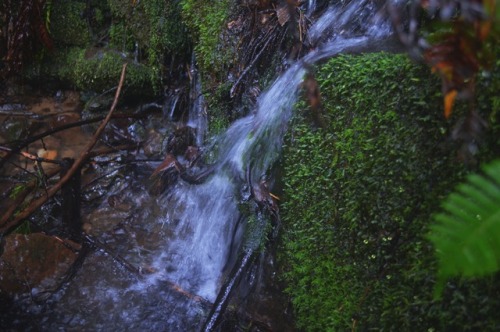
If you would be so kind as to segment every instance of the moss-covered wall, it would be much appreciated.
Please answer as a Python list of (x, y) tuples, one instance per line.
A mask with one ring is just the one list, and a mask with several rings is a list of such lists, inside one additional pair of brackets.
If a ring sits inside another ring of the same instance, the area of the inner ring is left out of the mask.
[[(186, 26), (181, 16), (181, 9), (178, 1), (153, 0), (145, 1), (134, 1), (124, 2), (120, 0), (108, 0), (112, 18), (110, 30), (109, 47), (126, 52), (134, 53), (153, 70), (158, 79), (167, 71), (166, 65), (179, 65), (175, 60), (189, 59), (190, 42)], [(181, 68), (184, 64), (181, 60)]]
[(185, 71), (185, 65), (190, 59), (190, 41), (186, 25), (182, 22), (179, 2), (158, 0), (143, 1), (95, 0), (86, 1), (80, 0), (53, 0), (47, 12), (47, 21), (55, 47), (51, 52), (45, 52), (44, 60), (25, 70), (25, 77), (43, 81), (49, 79), (63, 82), (81, 90), (88, 90), (100, 93), (117, 85), (122, 63), (129, 62), (126, 85), (128, 89), (123, 93), (134, 96), (149, 96), (160, 93), (162, 86), (183, 78)]
[(74, 1), (54, 0), (49, 11), (50, 18), (49, 20), (50, 34), (56, 44), (60, 45), (81, 46), (86, 46), (91, 40), (91, 32), (88, 23), (84, 18), (84, 14), (86, 10), (86, 3), (82, 1)]
[[(283, 230), (281, 261), (285, 267), (284, 274), (300, 328), (309, 331), (381, 330), (386, 331), (492, 331), (499, 328), (500, 284), (498, 277), (473, 281), (454, 281), (449, 283), (442, 299), (434, 301), (435, 262), (430, 244), (425, 237), (433, 213), (439, 210), (440, 202), (473, 167), (465, 165), (457, 159), (457, 145), (449, 139), (452, 127), (462, 112), (456, 109), (454, 120), (446, 121), (442, 115), (439, 82), (431, 76), (428, 69), (411, 63), (404, 55), (369, 54), (338, 57), (319, 67), (316, 76), (321, 88), (325, 116), (329, 123), (326, 129), (315, 129), (305, 103), (299, 106), (299, 115), (293, 121), (284, 154), (284, 190), (281, 207)], [(483, 144), (482, 152), (476, 157), (479, 162), (491, 159), (498, 152), (498, 125), (493, 125), (488, 139)], [(490, 109), (497, 77), (479, 89), (493, 94), (480, 96), (480, 109)]]
[(214, 75), (218, 76), (226, 74), (224, 68), (228, 61), (228, 57), (231, 51), (222, 44), (220, 39), (231, 10), (231, 5), (236, 1), (224, 0), (219, 1), (199, 0), (182, 0), (181, 3), (183, 16), (186, 23), (189, 27), (193, 38), (195, 42), (194, 48), (200, 68), (205, 75)]

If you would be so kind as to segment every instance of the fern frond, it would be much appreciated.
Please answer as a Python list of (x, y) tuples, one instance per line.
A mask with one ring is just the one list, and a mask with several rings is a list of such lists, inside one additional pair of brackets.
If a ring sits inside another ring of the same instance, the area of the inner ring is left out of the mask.
[(439, 265), (439, 277), (443, 282), (447, 277), (462, 276), (470, 277), (490, 274), (500, 269), (500, 160), (496, 160), (483, 168), (484, 174), (480, 175), (476, 174), (470, 175), (464, 183), (458, 186), (456, 190), (443, 203), (443, 212), (435, 216), (436, 223), (431, 226), (431, 231), (428, 237), (434, 244)]

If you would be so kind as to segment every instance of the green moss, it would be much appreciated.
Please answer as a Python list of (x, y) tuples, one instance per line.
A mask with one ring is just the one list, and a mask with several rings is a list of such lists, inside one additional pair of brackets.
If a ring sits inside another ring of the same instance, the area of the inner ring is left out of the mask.
[(59, 52), (53, 59), (52, 65), (44, 68), (47, 72), (43, 75), (47, 76), (51, 75), (70, 84), (79, 90), (88, 91), (93, 91), (99, 93), (106, 91), (118, 85), (123, 63), (128, 62), (128, 65), (123, 90), (123, 94), (127, 96), (149, 96), (153, 95), (153, 91), (150, 78), (153, 72), (149, 67), (131, 62), (115, 51), (98, 50), (90, 56), (89, 52), (79, 48), (72, 48), (67, 50)]
[[(285, 186), (281, 209), (284, 229), (282, 262), (288, 267), (285, 275), (300, 329), (312, 331), (341, 331), (356, 328), (360, 330), (418, 331), (455, 329), (466, 330), (493, 330), (500, 322), (492, 318), (500, 307), (500, 301), (489, 296), (492, 289), (499, 290), (499, 284), (487, 280), (450, 284), (442, 301), (434, 301), (432, 295), (435, 264), (431, 246), (424, 238), (432, 214), (438, 210), (440, 201), (468, 171), (457, 159), (449, 137), (454, 121), (446, 122), (442, 115), (442, 100), (439, 83), (426, 68), (415, 65), (401, 55), (370, 54), (358, 56), (341, 56), (320, 67), (316, 75), (324, 102), (324, 115), (330, 121), (327, 130), (313, 129), (307, 118), (307, 109), (303, 103), (298, 106), (302, 113), (293, 120), (283, 160)], [(477, 158), (488, 161), (494, 153), (491, 147)], [(454, 116), (459, 117), (463, 111), (458, 107)], [(492, 100), (485, 97), (481, 101)]]
[(222, 133), (226, 129), (227, 129), (230, 123), (230, 117), (232, 106), (231, 99), (229, 95), (231, 86), (229, 83), (219, 85), (215, 90), (214, 93), (208, 93), (206, 96), (206, 101), (208, 105), (208, 109), (210, 110), (209, 114), (208, 124), (209, 122), (209, 131), (212, 135), (216, 135)]
[(169, 1), (157, 0), (134, 2), (125, 2), (118, 0), (108, 0), (112, 15), (113, 22), (110, 28), (110, 46), (129, 53), (136, 53), (152, 70), (152, 79), (153, 85), (158, 91), (159, 87), (157, 82), (159, 77), (163, 77), (166, 71), (165, 64), (168, 58), (170, 63), (174, 57), (180, 60), (186, 57), (189, 45), (186, 25), (180, 19), (180, 8), (177, 1)]
[[(132, 1), (110, 0), (105, 1), (91, 0), (87, 1), (79, 0), (57, 1), (52, 2), (50, 19), (51, 34), (55, 41), (55, 50), (35, 65), (24, 70), (25, 77), (32, 80), (39, 81), (48, 77), (72, 83), (76, 88), (98, 92), (116, 86), (123, 61), (130, 62), (127, 72), (128, 95), (146, 95), (159, 94), (164, 83), (164, 79), (178, 79), (184, 70), (184, 65), (188, 60), (190, 43), (186, 26), (182, 23), (179, 2), (158, 0), (144, 1)], [(71, 48), (78, 45), (79, 49)]]
[(184, 20), (189, 27), (196, 41), (195, 46), (195, 51), (197, 56), (197, 60), (203, 73), (208, 74), (217, 75), (215, 73), (226, 72), (222, 70), (227, 63), (230, 56), (235, 51), (230, 48), (225, 48), (220, 42), (220, 38), (222, 30), (230, 12), (230, 0), (217, 1), (201, 0), (182, 0), (181, 3)]
[(89, 27), (84, 17), (86, 6), (85, 2), (61, 0), (53, 0), (52, 9), (50, 19), (50, 29), (51, 35), (55, 42), (63, 45), (72, 46), (85, 46), (90, 42), (91, 38)]

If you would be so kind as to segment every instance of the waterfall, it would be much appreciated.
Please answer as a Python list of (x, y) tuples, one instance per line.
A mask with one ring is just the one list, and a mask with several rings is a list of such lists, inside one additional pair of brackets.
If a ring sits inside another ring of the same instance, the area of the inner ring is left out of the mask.
[[(244, 226), (239, 223), (241, 217), (238, 207), (241, 196), (241, 189), (245, 184), (246, 172), (251, 171), (251, 179), (258, 179), (265, 175), (277, 159), (281, 151), (282, 141), (297, 98), (300, 86), (308, 67), (316, 62), (349, 49), (362, 47), (374, 38), (380, 38), (390, 33), (389, 25), (379, 22), (375, 25), (363, 14), (373, 12), (372, 3), (364, 0), (361, 6), (357, 1), (346, 7), (332, 7), (311, 27), (309, 36), (318, 46), (315, 50), (288, 68), (258, 99), (256, 110), (251, 114), (234, 122), (218, 140), (218, 159), (215, 164), (215, 174), (201, 185), (179, 184), (165, 199), (171, 203), (159, 203), (169, 206), (160, 222), (174, 230), (175, 235), (170, 239), (156, 266), (159, 270), (166, 265), (176, 265), (174, 271), (165, 274), (164, 277), (213, 303), (221, 284), (221, 277), (234, 259), (235, 244), (241, 241)], [(355, 29), (349, 29), (354, 20)]]
[[(115, 241), (114, 237), (104, 238), (122, 254), (126, 260), (149, 272), (145, 275), (136, 276), (110, 261), (119, 258), (97, 251), (86, 259), (76, 277), (58, 293), (50, 317), (43, 317), (42, 330), (132, 330), (189, 331), (198, 330), (221, 290), (229, 297), (230, 287), (226, 287), (225, 279), (228, 274), (251, 261), (250, 254), (243, 244), (248, 212), (243, 212), (241, 202), (248, 198), (249, 188), (268, 174), (280, 155), (284, 136), (305, 75), (312, 65), (340, 53), (366, 48), (391, 34), (390, 24), (376, 15), (374, 1), (362, 0), (346, 5), (331, 6), (310, 28), (307, 37), (315, 49), (288, 67), (258, 98), (255, 108), (250, 114), (236, 121), (215, 140), (210, 176), (200, 184), (192, 184), (179, 180), (165, 195), (154, 198), (146, 194), (144, 183), (134, 182), (135, 174), (117, 180), (115, 196), (120, 196), (125, 189), (129, 191), (123, 196), (138, 207), (133, 213), (124, 213), (126, 220), (117, 224), (112, 230), (118, 239), (126, 239), (131, 241)], [(196, 129), (197, 144), (201, 146), (205, 140), (207, 119), (200, 78), (193, 59), (190, 72), (191, 90), (188, 125)], [(164, 106), (164, 115), (172, 117), (179, 106), (180, 91), (175, 91)], [(316, 1), (308, 1), (308, 14), (317, 13)], [(243, 251), (244, 261), (237, 265), (238, 255)], [(203, 166), (195, 166), (195, 171), (204, 172)]]
[(168, 91), (168, 95), (165, 96), (165, 99), (163, 107), (163, 116), (171, 121), (174, 121), (176, 111), (181, 92), (180, 89), (173, 89)]
[(315, 12), (316, 8), (316, 0), (309, 0), (308, 3), (306, 14), (308, 17), (312, 15)]
[(193, 52), (190, 71), (191, 79), (190, 96), (189, 117), (187, 125), (196, 129), (196, 142), (198, 146), (202, 146), (204, 140), (207, 128), (207, 121), (206, 106), (203, 94), (202, 93), (201, 78), (196, 66), (196, 62), (194, 53)]

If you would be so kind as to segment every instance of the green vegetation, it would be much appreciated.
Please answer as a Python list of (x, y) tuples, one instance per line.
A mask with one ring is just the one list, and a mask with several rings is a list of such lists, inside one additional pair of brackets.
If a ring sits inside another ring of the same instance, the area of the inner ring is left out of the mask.
[(438, 292), (442, 292), (442, 287), (446, 278), (458, 276), (474, 277), (491, 274), (500, 270), (500, 159), (484, 167), (484, 175), (473, 174), (467, 177), (467, 182), (460, 185), (455, 192), (448, 197), (443, 204), (444, 212), (436, 215), (437, 224), (433, 225), (429, 237), (435, 246), (439, 261), (439, 283), (437, 287)]
[(228, 70), (236, 57), (237, 48), (228, 41), (224, 36), (227, 21), (233, 9), (230, 0), (215, 1), (201, 0), (181, 0), (181, 6), (183, 19), (187, 24), (193, 40), (196, 59), (203, 83), (203, 89), (209, 111), (209, 131), (214, 135), (220, 133), (229, 126), (233, 109), (232, 101), (229, 94), (232, 85), (227, 81)]
[(231, 100), (229, 95), (230, 91), (231, 85), (227, 83), (221, 84), (216, 88), (214, 93), (210, 93), (206, 95), (206, 101), (209, 106), (209, 131), (212, 135), (216, 135), (221, 133), (229, 127), (230, 121), (230, 116), (232, 108)]
[(127, 73), (124, 85), (124, 93), (128, 96), (151, 96), (153, 91), (150, 79), (153, 71), (150, 67), (132, 62), (121, 54), (115, 51), (108, 51), (96, 49), (92, 50), (86, 50), (79, 48), (70, 48), (70, 49), (59, 51), (42, 69), (43, 77), (47, 78), (51, 76), (58, 79), (69, 83), (79, 90), (86, 91), (93, 91), (99, 93), (106, 91), (118, 85), (121, 70), (123, 62), (129, 62), (127, 69)]
[(55, 0), (51, 2), (50, 23), (51, 36), (55, 43), (55, 49), (44, 60), (25, 70), (25, 75), (31, 79), (44, 79), (48, 77), (68, 82), (78, 89), (100, 92), (116, 86), (123, 62), (130, 62), (127, 72), (127, 83), (130, 89), (124, 92), (136, 96), (158, 94), (166, 78), (171, 74), (175, 76), (184, 71), (184, 64), (189, 61), (190, 43), (187, 28), (179, 18), (181, 17), (179, 2), (158, 0), (144, 1), (124, 1), (115, 0), (99, 1), (95, 0), (85, 1), (73, 0), (69, 1)]
[(86, 46), (91, 40), (91, 36), (88, 25), (82, 14), (85, 12), (86, 6), (85, 2), (60, 0), (54, 0), (51, 6), (50, 21), (50, 30), (51, 36), (56, 43), (64, 45), (77, 46)]
[(158, 91), (161, 78), (166, 72), (165, 65), (167, 61), (172, 63), (177, 56), (178, 60), (186, 58), (189, 44), (186, 25), (180, 20), (180, 8), (177, 1), (152, 0), (148, 1), (130, 1), (125, 3), (119, 0), (108, 0), (112, 15), (112, 24), (110, 28), (110, 46), (119, 50), (140, 56), (152, 70), (151, 79), (153, 87)]
[[(317, 69), (316, 78), (321, 87), (325, 115), (330, 126), (325, 130), (313, 128), (305, 103), (298, 105), (303, 112), (293, 120), (283, 159), (285, 185), (281, 208), (284, 231), (281, 260), (286, 268), (285, 277), (296, 314), (299, 328), (310, 331), (380, 330), (393, 331), (494, 330), (499, 328), (500, 323), (496, 317), (500, 306), (500, 300), (494, 294), (500, 290), (497, 275), (489, 279), (467, 280), (453, 279), (445, 285), (442, 299), (434, 300), (433, 295), (437, 268), (432, 245), (426, 238), (433, 213), (439, 211), (440, 202), (470, 170), (465, 164), (457, 160), (456, 143), (450, 140), (451, 127), (463, 111), (458, 106), (450, 123), (442, 118), (440, 84), (425, 68), (411, 63), (405, 56), (382, 54), (339, 56)], [(493, 159), (498, 148), (498, 130), (482, 143), (487, 144), (475, 158), (479, 163)], [(480, 110), (488, 109), (492, 102), (491, 95), (478, 97)], [(481, 83), (486, 92), (498, 83), (490, 79)], [(498, 127), (493, 122), (491, 131)]]
[(231, 49), (223, 47), (220, 38), (221, 34), (230, 11), (230, 0), (215, 1), (203, 0), (182, 0), (181, 3), (184, 20), (189, 27), (195, 40), (195, 51), (198, 63), (203, 73), (210, 75), (220, 75), (220, 73), (225, 73), (224, 68), (228, 58), (231, 53)]

